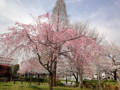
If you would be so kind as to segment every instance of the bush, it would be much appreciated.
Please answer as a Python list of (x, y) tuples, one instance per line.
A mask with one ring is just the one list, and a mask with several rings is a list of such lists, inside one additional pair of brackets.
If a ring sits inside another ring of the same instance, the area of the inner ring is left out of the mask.
[(79, 83), (76, 83), (72, 86), (74, 87), (78, 87), (79, 85)]
[(44, 78), (44, 82), (49, 82), (50, 80), (50, 78)]
[[(101, 88), (103, 88), (103, 90), (116, 90), (114, 88), (119, 88), (117, 87), (118, 86), (118, 82), (116, 80), (101, 80)], [(97, 89), (98, 88), (98, 80), (90, 80), (90, 81), (84, 81), (83, 83), (85, 87), (87, 87), (87, 88)], [(116, 89), (117, 90), (117, 89)]]
[(0, 77), (0, 81), (8, 81), (8, 78), (2, 77), (1, 79)]
[(10, 73), (13, 77), (15, 75), (16, 77), (17, 73), (18, 69), (19, 71), (19, 64), (15, 64), (17, 65), (12, 65), (10, 68)]
[(90, 80), (88, 81), (83, 81), (83, 83), (86, 88), (90, 88), (94, 89), (98, 87), (98, 81), (96, 80)]
[(50, 79), (48, 78), (32, 78), (28, 77), (22, 78), (24, 77), (19, 77), (19, 80), (24, 79), (24, 81), (29, 82), (31, 78), (32, 80), (32, 82), (42, 82), (46, 83), (47, 82), (48, 83)]
[(6, 65), (0, 65), (0, 77), (7, 77), (5, 78), (9, 77), (8, 78), (10, 77), (10, 72), (9, 74), (10, 68), (10, 66)]
[(64, 85), (60, 80), (56, 80), (56, 85), (59, 86), (64, 86)]
[[(44, 82), (44, 79), (42, 78), (32, 78), (32, 82)], [(25, 81), (29, 82), (31, 78), (29, 77), (24, 78)]]

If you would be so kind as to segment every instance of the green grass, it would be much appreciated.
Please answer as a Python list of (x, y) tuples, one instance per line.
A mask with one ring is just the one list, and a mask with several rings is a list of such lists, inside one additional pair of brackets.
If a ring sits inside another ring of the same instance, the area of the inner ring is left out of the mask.
[[(27, 82), (23, 82), (22, 86), (20, 83), (21, 82), (16, 82), (16, 84), (13, 84), (13, 82), (6, 82), (8, 83), (4, 82), (0, 82), (0, 90), (49, 90), (48, 84), (46, 84), (46, 83), (40, 86), (36, 84), (29, 85)], [(55, 87), (54, 90), (82, 90), (78, 88), (66, 87)], [(89, 89), (81, 89), (84, 90), (91, 90)]]
[(82, 89), (69, 87), (55, 87), (54, 90), (91, 90), (89, 89)]

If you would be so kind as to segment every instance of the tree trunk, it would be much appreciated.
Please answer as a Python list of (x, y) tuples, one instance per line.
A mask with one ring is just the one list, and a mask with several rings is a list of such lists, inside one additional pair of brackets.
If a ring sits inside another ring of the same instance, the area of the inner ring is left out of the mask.
[(67, 85), (67, 73), (66, 75), (66, 87)]
[(11, 75), (11, 81), (13, 81), (13, 75)]
[(39, 86), (40, 84), (40, 80), (38, 84)]
[(33, 78), (31, 73), (30, 80), (30, 86), (32, 82), (32, 78)]
[(53, 81), (52, 84), (53, 82), (53, 87), (57, 86), (56, 85), (56, 72), (54, 72), (53, 75)]
[(116, 70), (112, 73), (114, 73), (114, 80), (117, 80), (117, 70)]
[(76, 79), (76, 83), (78, 83), (78, 73), (76, 73), (77, 77)]
[(49, 77), (50, 77), (49, 88), (49, 90), (53, 90), (53, 74), (51, 73)]
[(21, 78), (21, 86), (23, 81)]
[(53, 87), (57, 86), (56, 85), (56, 71), (57, 65), (57, 61), (54, 62), (54, 66), (53, 70), (54, 68), (53, 73), (53, 81), (52, 84), (53, 82)]
[(73, 73), (73, 75), (76, 81), (77, 84), (78, 82), (78, 74), (77, 72), (75, 76), (75, 73)]
[(80, 88), (84, 88), (83, 81), (83, 74), (79, 74), (80, 79), (79, 86)]
[(15, 81), (14, 79), (14, 83), (15, 85)]

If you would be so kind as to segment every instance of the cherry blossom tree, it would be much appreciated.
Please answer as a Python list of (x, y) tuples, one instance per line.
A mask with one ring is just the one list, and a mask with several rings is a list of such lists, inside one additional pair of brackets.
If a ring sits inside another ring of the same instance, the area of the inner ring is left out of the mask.
[[(46, 75), (48, 73), (42, 65), (41, 67), (41, 65), (37, 59), (35, 58), (30, 58), (32, 59), (22, 61), (20, 65), (20, 68), (18, 72), (19, 74), (23, 74), (26, 75), (27, 74), (28, 75), (30, 79), (29, 83), (31, 86), (32, 79), (34, 74), (35, 76), (38, 75), (42, 74), (46, 72)], [(39, 81), (39, 83), (40, 83), (40, 82)]]
[(71, 45), (68, 46), (68, 48), (70, 51), (71, 52), (63, 55), (68, 58), (70, 60), (71, 64), (74, 69), (78, 74), (80, 78), (80, 86), (82, 89), (83, 85), (83, 74), (88, 73), (92, 73), (92, 66), (91, 68), (92, 63), (96, 62), (99, 60), (95, 57), (98, 57), (100, 53), (101, 49), (96, 43), (96, 41), (90, 38), (86, 37), (82, 37), (82, 38), (77, 39), (73, 41)]
[(4, 43), (2, 47), (5, 48), (3, 49), (9, 53), (8, 55), (10, 56), (19, 54), (19, 55), (24, 53), (24, 56), (30, 55), (36, 57), (40, 64), (49, 72), (50, 78), (50, 90), (52, 90), (53, 74), (53, 70), (54, 62), (61, 59), (60, 58), (59, 56), (60, 56), (64, 53), (66, 53), (66, 47), (71, 43), (68, 43), (78, 38), (79, 38), (83, 37), (78, 33), (74, 29), (65, 27), (60, 27), (58, 28), (60, 29), (56, 30), (59, 25), (58, 21), (57, 23), (57, 17), (55, 17), (56, 19), (53, 20), (49, 15), (48, 12), (47, 14), (39, 16), (36, 20), (35, 18), (35, 23), (31, 24), (23, 24), (18, 22), (17, 21), (13, 27), (9, 28), (10, 32), (8, 33), (3, 34), (0, 36), (0, 40), (3, 44)]
[[(110, 64), (106, 65), (106, 70), (108, 66), (109, 68), (108, 67), (109, 71), (108, 69), (109, 72), (106, 72), (111, 75), (112, 75), (113, 72), (114, 81), (115, 80), (117, 80), (117, 72), (120, 67), (119, 63), (120, 65), (120, 60), (119, 62), (120, 58), (120, 55), (119, 57), (120, 53), (120, 46), (115, 43), (110, 43), (112, 44), (106, 44), (104, 47), (104, 53), (107, 59), (107, 60), (109, 63)], [(105, 68), (104, 67), (104, 69), (105, 69)]]
[(25, 61), (25, 60), (21, 62), (19, 71), (18, 72), (23, 74), (27, 73), (36, 74), (36, 73), (41, 74), (45, 72), (45, 71), (44, 67), (40, 65), (38, 60), (36, 58), (32, 58), (30, 59)]

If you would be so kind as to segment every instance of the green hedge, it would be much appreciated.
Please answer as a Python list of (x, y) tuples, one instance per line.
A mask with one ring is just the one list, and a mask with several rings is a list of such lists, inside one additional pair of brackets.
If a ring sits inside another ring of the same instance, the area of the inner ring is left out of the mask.
[[(101, 80), (100, 84), (101, 82), (101, 88), (104, 90), (118, 90), (118, 82), (114, 80)], [(92, 80), (88, 81), (84, 81), (83, 83), (85, 87), (90, 88), (94, 90), (94, 89), (97, 90), (98, 88), (98, 80)]]
[(79, 83), (76, 83), (72, 86), (74, 87), (78, 87), (79, 85)]
[(60, 80), (56, 80), (56, 85), (59, 86), (64, 86), (64, 85)]
[(27, 82), (31, 81), (29, 80), (32, 79), (32, 82), (49, 82), (50, 79), (48, 78), (29, 78), (31, 77), (27, 78), (29, 77), (24, 78), (20, 77), (19, 80), (21, 80), (21, 79)]
[(1, 65), (0, 63), (0, 78), (3, 77), (9, 78), (10, 76), (10, 71), (9, 73), (10, 69), (10, 66), (6, 65)]

